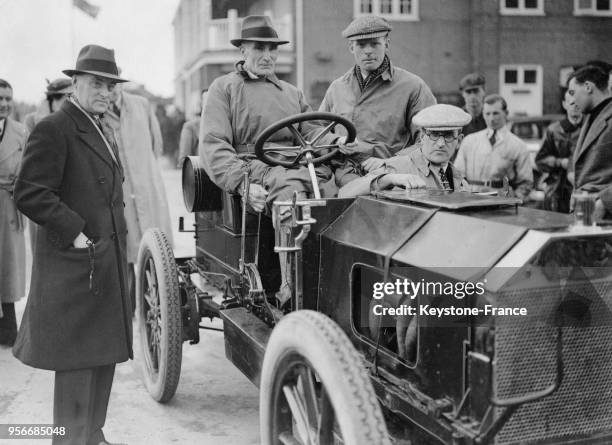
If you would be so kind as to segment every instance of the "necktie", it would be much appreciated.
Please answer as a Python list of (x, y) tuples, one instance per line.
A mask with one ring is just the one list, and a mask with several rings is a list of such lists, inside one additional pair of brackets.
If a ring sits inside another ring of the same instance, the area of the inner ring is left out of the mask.
[(449, 190), (451, 189), (450, 184), (448, 180), (447, 176), (443, 168), (441, 167), (440, 166), (439, 173), (440, 181), (444, 190)]
[(496, 139), (496, 130), (493, 130), (493, 132), (489, 139), (490, 142), (492, 147), (495, 145)]
[(121, 163), (119, 158), (118, 149), (117, 143), (115, 138), (113, 129), (110, 126), (104, 119), (100, 119), (100, 117), (96, 115), (95, 120), (112, 150), (111, 154), (116, 163), (117, 163), (121, 169)]

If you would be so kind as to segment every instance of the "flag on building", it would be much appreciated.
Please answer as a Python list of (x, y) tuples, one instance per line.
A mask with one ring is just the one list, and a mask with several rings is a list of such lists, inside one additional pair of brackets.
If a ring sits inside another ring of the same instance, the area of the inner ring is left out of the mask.
[(91, 17), (95, 19), (100, 11), (100, 7), (92, 4), (85, 0), (72, 0), (73, 6), (79, 9)]

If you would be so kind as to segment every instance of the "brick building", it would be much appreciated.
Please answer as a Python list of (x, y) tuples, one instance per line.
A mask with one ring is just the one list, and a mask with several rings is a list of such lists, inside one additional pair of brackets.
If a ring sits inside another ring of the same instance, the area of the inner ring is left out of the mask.
[(239, 57), (238, 51), (228, 43), (230, 39), (239, 34), (241, 17), (251, 14), (270, 14), (281, 37), (291, 40), (291, 44), (281, 46), (277, 68), (280, 77), (301, 87), (314, 108), (318, 106), (329, 83), (352, 67), (353, 59), (340, 33), (352, 19), (361, 14), (377, 14), (386, 17), (392, 25), (391, 57), (394, 63), (423, 77), (441, 101), (455, 103), (460, 100), (457, 90), (458, 80), (467, 72), (480, 71), (487, 77), (487, 92), (499, 92), (508, 98), (511, 113), (535, 115), (560, 111), (561, 86), (572, 67), (591, 59), (612, 60), (612, 0), (181, 0), (174, 19), (175, 38), (176, 104), (187, 111), (196, 96), (218, 76), (231, 70)]

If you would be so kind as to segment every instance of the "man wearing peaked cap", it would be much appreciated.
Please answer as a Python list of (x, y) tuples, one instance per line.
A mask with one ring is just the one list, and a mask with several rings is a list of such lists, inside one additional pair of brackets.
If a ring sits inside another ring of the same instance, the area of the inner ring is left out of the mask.
[(450, 158), (462, 140), (461, 128), (471, 121), (471, 116), (459, 108), (451, 105), (437, 104), (426, 108), (417, 113), (413, 119), (413, 123), (422, 129), (420, 139), (415, 146), (403, 150), (396, 155), (386, 160), (384, 166), (372, 171), (367, 175), (348, 183), (340, 189), (339, 197), (350, 197), (374, 192), (395, 186), (407, 188), (430, 188), (450, 191), (463, 188), (467, 185), (461, 172), (452, 166)]
[(464, 110), (472, 116), (472, 121), (464, 127), (462, 132), (464, 136), (482, 130), (486, 128), (486, 123), (483, 117), (482, 113), (485, 94), (485, 78), (481, 74), (474, 72), (466, 75), (459, 81), (459, 88), (465, 103)]
[(339, 78), (332, 81), (318, 110), (337, 113), (350, 118), (357, 129), (357, 142), (351, 147), (344, 148), (345, 158), (343, 163), (335, 172), (337, 185), (341, 186), (369, 171), (380, 167), (385, 159), (393, 155), (416, 140), (418, 130), (412, 121), (414, 115), (424, 108), (437, 103), (430, 89), (420, 77), (392, 64), (389, 53), (391, 25), (383, 18), (375, 16), (362, 16), (351, 22), (341, 35), (348, 40), (348, 47), (355, 60), (355, 65)]
[(59, 78), (48, 83), (45, 94), (46, 98), (43, 103), (40, 104), (36, 111), (28, 114), (24, 119), (24, 123), (29, 133), (31, 133), (35, 125), (45, 116), (59, 109), (63, 103), (73, 91), (72, 81), (68, 78)]
[(55, 371), (53, 419), (55, 426), (66, 428), (66, 435), (53, 437), (53, 445), (66, 444), (92, 445), (107, 444), (103, 430), (116, 363), (133, 358), (132, 347), (131, 307), (127, 289), (126, 234), (122, 188), (123, 172), (113, 132), (102, 117), (109, 107), (111, 95), (116, 83), (126, 81), (119, 77), (113, 51), (96, 45), (88, 45), (79, 52), (75, 68), (63, 71), (72, 77), (73, 94), (58, 110), (42, 119), (35, 127), (28, 140), (14, 190), (14, 201), (19, 210), (38, 225), (35, 239), (30, 290), (23, 318), (13, 350), (14, 355), (25, 364), (38, 368)]

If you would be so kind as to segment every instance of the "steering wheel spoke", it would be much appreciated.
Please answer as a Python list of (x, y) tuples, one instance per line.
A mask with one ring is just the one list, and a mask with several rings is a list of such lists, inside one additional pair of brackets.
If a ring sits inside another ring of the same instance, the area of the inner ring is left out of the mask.
[(329, 124), (314, 137), (311, 142), (311, 145), (315, 145), (318, 141), (332, 130), (333, 130), (338, 123), (334, 121)]

